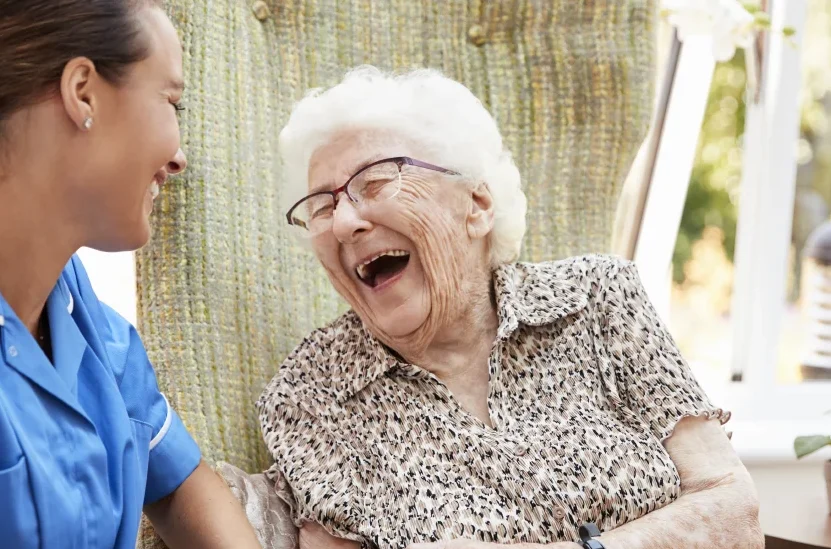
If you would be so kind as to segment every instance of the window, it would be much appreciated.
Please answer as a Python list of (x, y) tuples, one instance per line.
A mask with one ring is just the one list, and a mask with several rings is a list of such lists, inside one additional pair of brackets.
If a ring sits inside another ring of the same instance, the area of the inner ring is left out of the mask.
[[(824, 128), (827, 105), (827, 52), (831, 27), (826, 3), (806, 0), (773, 1), (771, 11), (774, 28), (794, 27), (793, 45), (781, 33), (771, 32), (747, 58), (740, 52), (732, 61), (708, 68), (703, 60), (686, 67), (679, 61), (677, 79), (707, 72), (707, 89), (681, 102), (673, 91), (666, 119), (671, 120), (677, 110), (685, 112), (686, 122), (662, 137), (652, 182), (644, 214), (643, 229), (677, 235), (670, 252), (640, 251), (657, 241), (648, 234), (641, 234), (635, 258), (647, 286), (686, 357), (715, 401), (734, 411), (734, 442), (744, 458), (792, 458), (791, 446), (794, 435), (831, 431), (831, 417), (822, 415), (831, 405), (831, 383), (799, 383), (805, 321), (801, 316), (799, 255), (804, 244), (803, 234), (828, 217), (831, 180), (816, 173), (831, 162), (831, 151), (824, 152), (817, 131)], [(759, 96), (746, 92), (747, 66), (760, 68)], [(676, 178), (689, 176), (690, 186), (658, 178), (664, 166), (674, 166)], [(707, 45), (686, 40), (680, 57), (692, 57), (691, 49), (701, 50)], [(681, 203), (683, 214), (676, 218), (665, 213)], [(672, 159), (691, 154), (696, 161), (686, 164)], [(685, 131), (694, 133), (700, 140), (690, 147)], [(697, 120), (690, 111), (698, 112), (704, 97), (703, 119)], [(803, 85), (801, 66), (803, 59), (809, 84)], [(664, 217), (660, 224), (647, 222)]]
[(83, 247), (78, 253), (89, 276), (92, 285), (99, 299), (111, 307), (135, 326), (137, 317), (136, 278), (133, 253), (129, 252), (111, 253), (105, 253)]

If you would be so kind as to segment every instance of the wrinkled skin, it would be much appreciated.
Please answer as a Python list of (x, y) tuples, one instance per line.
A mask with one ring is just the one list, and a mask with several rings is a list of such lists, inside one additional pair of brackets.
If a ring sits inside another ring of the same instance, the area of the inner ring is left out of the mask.
[[(430, 351), (456, 338), (460, 321), (470, 317), (485, 317), (495, 321), (495, 308), (490, 295), (491, 282), (487, 237), (493, 226), (493, 209), (491, 196), (486, 186), (463, 178), (405, 165), (402, 174), (402, 188), (396, 197), (368, 208), (357, 206), (342, 194), (335, 212), (332, 230), (314, 238), (313, 248), (335, 288), (349, 303), (372, 333), (410, 362), (429, 369)], [(397, 156), (407, 156), (430, 162), (424, 147), (385, 133), (362, 131), (342, 133), (318, 149), (311, 158), (309, 173), (309, 189), (340, 187), (363, 166), (375, 160)], [(377, 292), (362, 283), (355, 271), (356, 264), (378, 251), (400, 249), (410, 253), (410, 261), (403, 277), (390, 288)]]

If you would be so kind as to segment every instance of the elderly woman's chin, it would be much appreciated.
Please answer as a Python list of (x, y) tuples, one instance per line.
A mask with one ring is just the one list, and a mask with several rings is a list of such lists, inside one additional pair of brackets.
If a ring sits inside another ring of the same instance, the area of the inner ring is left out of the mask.
[(378, 331), (391, 338), (403, 338), (415, 332), (425, 324), (430, 312), (429, 299), (420, 297), (419, 292), (399, 304), (392, 306), (376, 306), (371, 313), (373, 317), (370, 321), (377, 326)]
[(354, 278), (350, 282), (357, 291), (348, 293), (345, 297), (352, 307), (374, 332), (392, 338), (402, 338), (417, 331), (426, 321), (431, 311), (430, 295), (417, 257), (412, 257), (404, 269), (389, 276), (380, 273), (376, 280), (369, 282)]

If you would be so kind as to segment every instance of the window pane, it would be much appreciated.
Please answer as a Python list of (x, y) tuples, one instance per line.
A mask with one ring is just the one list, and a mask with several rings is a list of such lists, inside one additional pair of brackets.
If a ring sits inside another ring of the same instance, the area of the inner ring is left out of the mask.
[[(831, 286), (822, 282), (829, 269), (816, 268), (804, 258), (806, 244), (822, 224), (828, 221), (831, 210), (831, 134), (828, 127), (831, 114), (831, 64), (828, 60), (828, 53), (831, 48), (831, 6), (826, 0), (810, 0), (803, 45), (803, 79), (801, 97), (800, 141), (797, 153), (799, 163), (796, 182), (791, 252), (788, 260), (785, 316), (782, 323), (777, 370), (777, 382), (785, 384), (808, 381), (814, 378), (831, 380), (831, 321), (821, 322), (828, 305), (823, 306), (823, 302), (831, 298)], [(831, 244), (831, 232), (827, 232), (825, 241)]]
[[(743, 54), (740, 50), (732, 61), (717, 65), (674, 257), (671, 328), (682, 350), (697, 370), (729, 378), (732, 340), (731, 305), (733, 278), (732, 262), (735, 246), (745, 113), (744, 95), (746, 74)], [(827, 347), (827, 365), (831, 367), (831, 280), (825, 281), (822, 275), (831, 276), (829, 269), (803, 268), (806, 242), (822, 223), (828, 221), (831, 210), (831, 134), (828, 129), (831, 118), (831, 66), (826, 55), (831, 49), (831, 3), (821, 0), (810, 0), (802, 50), (803, 78), (798, 171), (797, 175), (791, 248), (787, 266), (787, 285), (776, 365), (776, 379), (779, 384), (799, 383), (817, 377), (831, 378), (831, 369), (806, 368), (806, 361), (817, 366), (818, 360), (806, 360), (807, 356), (820, 354)], [(824, 288), (821, 298), (813, 298), (809, 288)], [(827, 323), (818, 321), (828, 312)], [(828, 300), (827, 311), (819, 302)]]
[(737, 207), (742, 163), (741, 139), (744, 128), (745, 67), (743, 53), (739, 52), (733, 60), (716, 66), (690, 183), (673, 258), (673, 283), (670, 322), (670, 328), (682, 352), (698, 375), (721, 380), (729, 379), (732, 354), (732, 330), (731, 307), (733, 280), (733, 257), (736, 238)]

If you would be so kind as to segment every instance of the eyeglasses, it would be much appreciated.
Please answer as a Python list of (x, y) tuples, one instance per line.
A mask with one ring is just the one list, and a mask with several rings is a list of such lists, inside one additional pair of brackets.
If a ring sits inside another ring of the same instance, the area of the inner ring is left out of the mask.
[(295, 204), (287, 213), (287, 220), (289, 224), (306, 230), (313, 235), (319, 235), (331, 229), (335, 210), (341, 193), (346, 195), (357, 206), (368, 206), (388, 200), (397, 195), (401, 188), (401, 178), (402, 168), (406, 165), (417, 167), (451, 175), (461, 175), (456, 172), (407, 157), (394, 157), (373, 162), (359, 170), (342, 186), (331, 191), (323, 191), (312, 193)]

